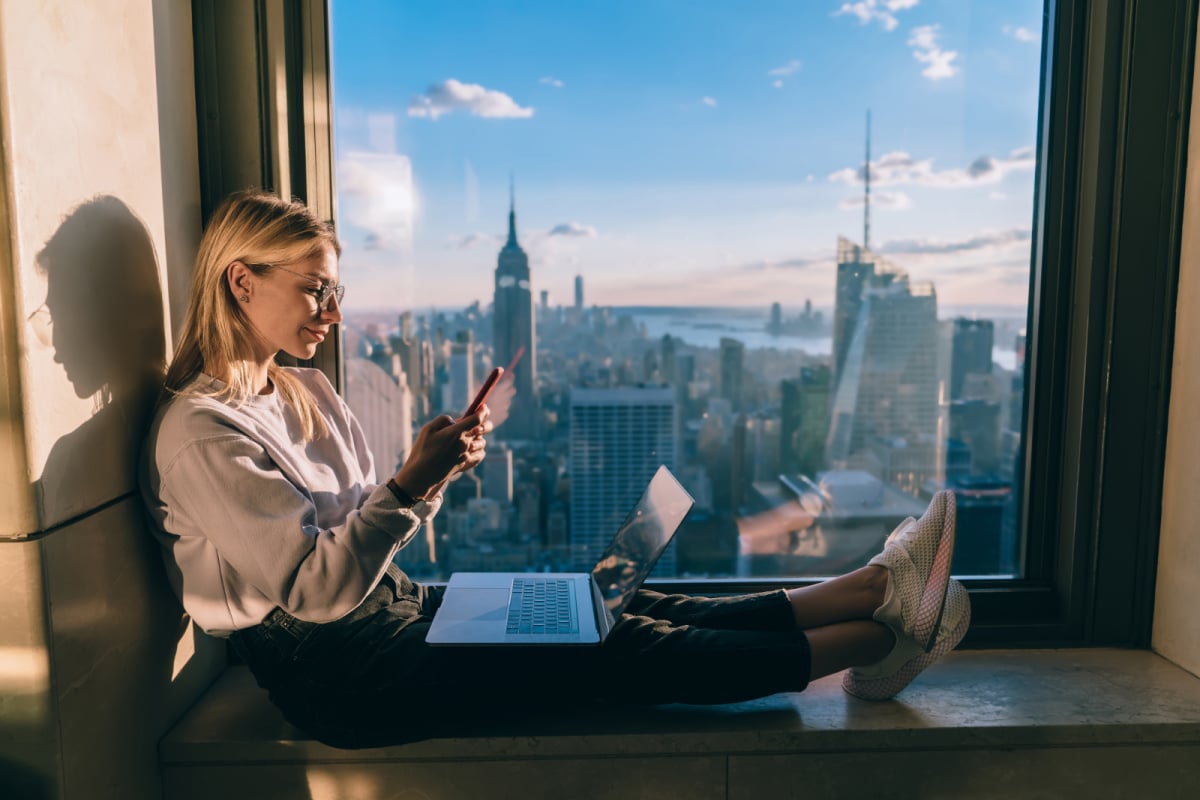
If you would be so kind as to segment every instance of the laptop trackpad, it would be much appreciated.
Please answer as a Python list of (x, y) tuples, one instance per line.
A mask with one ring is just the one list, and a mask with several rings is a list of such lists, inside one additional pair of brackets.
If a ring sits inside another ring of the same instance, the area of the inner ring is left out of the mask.
[(510, 592), (509, 588), (477, 588), (456, 587), (447, 592), (441, 605), (436, 612), (436, 617), (451, 621), (479, 620), (506, 620)]

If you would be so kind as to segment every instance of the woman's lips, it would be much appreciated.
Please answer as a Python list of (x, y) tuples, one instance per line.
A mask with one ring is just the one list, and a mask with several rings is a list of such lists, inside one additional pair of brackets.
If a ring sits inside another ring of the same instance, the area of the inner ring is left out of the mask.
[(325, 332), (303, 327), (303, 331), (317, 343), (324, 341), (326, 334)]

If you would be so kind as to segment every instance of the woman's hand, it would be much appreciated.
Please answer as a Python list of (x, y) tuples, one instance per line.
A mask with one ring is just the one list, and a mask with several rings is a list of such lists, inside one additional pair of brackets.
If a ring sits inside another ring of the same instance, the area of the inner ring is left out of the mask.
[(394, 478), (399, 487), (415, 498), (427, 498), (439, 491), (444, 483), (456, 474), (472, 468), (482, 462), (486, 452), (485, 435), (493, 429), (488, 408), (484, 404), (477, 413), (455, 421), (449, 414), (438, 417), (423, 426), (413, 443), (411, 453)]

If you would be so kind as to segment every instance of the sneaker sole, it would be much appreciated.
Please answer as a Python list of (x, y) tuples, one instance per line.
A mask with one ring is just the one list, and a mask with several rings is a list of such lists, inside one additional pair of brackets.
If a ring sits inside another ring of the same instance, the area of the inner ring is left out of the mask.
[[(970, 614), (969, 595), (960, 587), (951, 602), (965, 604), (961, 618), (954, 628), (946, 636), (938, 637), (929, 651), (913, 658), (893, 674), (879, 678), (867, 679), (854, 677), (853, 668), (843, 674), (842, 687), (847, 693), (864, 700), (889, 700), (910, 684), (915, 677), (931, 664), (952, 650), (959, 644), (969, 628)], [(939, 621), (945, 609), (939, 615)]]

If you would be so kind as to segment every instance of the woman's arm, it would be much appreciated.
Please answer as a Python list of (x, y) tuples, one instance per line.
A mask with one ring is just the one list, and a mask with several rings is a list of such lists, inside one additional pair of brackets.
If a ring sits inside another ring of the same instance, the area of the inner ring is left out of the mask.
[[(210, 541), (224, 565), (221, 578), (226, 592), (257, 592), (295, 617), (319, 623), (339, 618), (358, 605), (383, 574), (398, 548), (414, 534), (422, 520), (410, 509), (404, 508), (384, 486), (376, 487), (358, 508), (350, 511), (342, 524), (320, 528), (314, 501), (284, 475), (259, 444), (239, 434), (190, 442), (162, 474), (159, 493), (167, 512), (164, 528), (179, 536), (201, 536)], [(179, 563), (186, 577), (189, 565)], [(237, 605), (237, 597), (226, 600)]]

